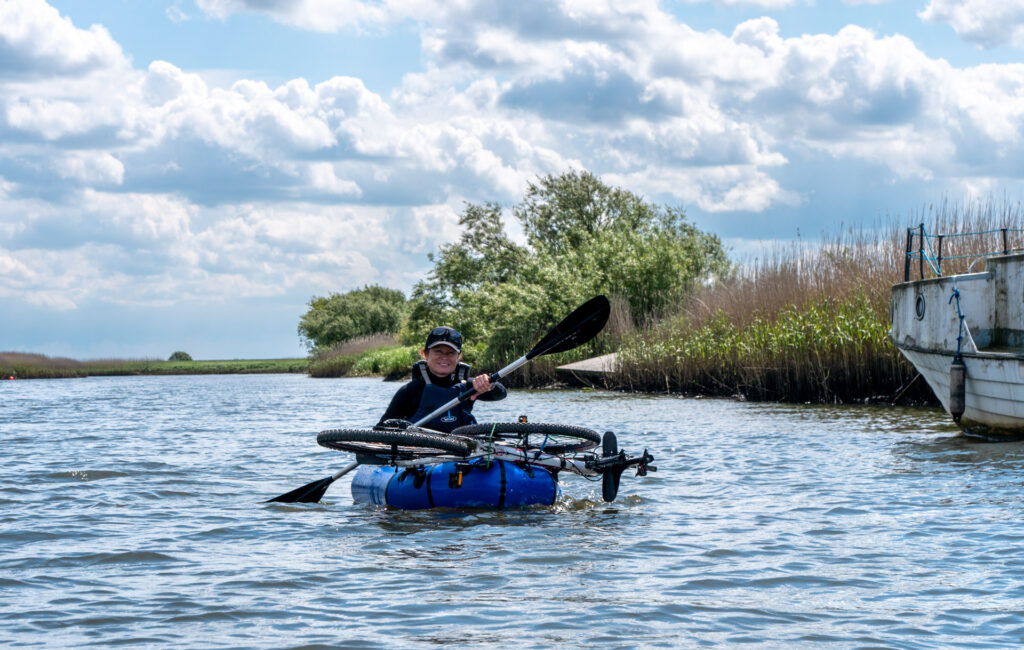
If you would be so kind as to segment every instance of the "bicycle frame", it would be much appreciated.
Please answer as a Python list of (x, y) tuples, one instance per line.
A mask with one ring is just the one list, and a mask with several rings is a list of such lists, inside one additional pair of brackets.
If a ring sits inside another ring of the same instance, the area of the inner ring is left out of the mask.
[[(551, 471), (560, 471), (564, 470), (581, 476), (592, 477), (601, 476), (601, 472), (587, 467), (587, 459), (566, 458), (544, 454), (536, 455), (536, 453), (498, 445), (493, 446), (491, 453), (483, 452), (464, 457), (458, 456), (440, 456), (406, 460), (397, 460), (393, 462), (382, 458), (376, 463), (367, 462), (366, 457), (360, 457), (361, 464), (369, 464), (390, 465), (403, 468), (411, 468), (448, 462), (467, 462), (487, 458), (527, 464), (542, 467)], [(591, 454), (591, 462), (595, 456)]]

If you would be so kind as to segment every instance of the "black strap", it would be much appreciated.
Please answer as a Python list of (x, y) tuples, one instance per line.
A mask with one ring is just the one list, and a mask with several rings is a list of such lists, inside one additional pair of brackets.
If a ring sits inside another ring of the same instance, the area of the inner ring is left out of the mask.
[[(456, 381), (466, 381), (470, 376), (471, 366), (463, 362), (459, 362), (456, 370), (454, 374)], [(430, 378), (425, 360), (420, 360), (415, 363), (413, 367), (413, 375), (418, 371), (427, 385), (432, 384)]]
[(430, 380), (429, 375), (427, 371), (427, 366), (425, 361), (421, 360), (414, 363), (414, 372), (417, 368), (421, 374), (424, 381), (428, 385), (432, 383)]
[(500, 471), (500, 486), (499, 499), (497, 507), (499, 510), (504, 508), (506, 493), (506, 470), (504, 461), (500, 459), (496, 461), (498, 463)]
[(436, 465), (432, 465), (427, 469), (426, 474), (426, 479), (427, 495), (428, 499), (429, 507), (433, 508), (435, 505), (434, 500), (432, 495), (431, 484), (431, 474)]

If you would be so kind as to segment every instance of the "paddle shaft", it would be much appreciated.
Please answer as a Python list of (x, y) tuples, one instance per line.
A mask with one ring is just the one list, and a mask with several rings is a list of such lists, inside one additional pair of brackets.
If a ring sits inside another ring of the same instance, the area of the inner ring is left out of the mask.
[[(466, 401), (476, 393), (475, 389), (472, 389), (460, 395), (419, 420), (413, 423), (413, 426), (421, 426), (431, 421), (435, 418), (446, 412), (453, 407)], [(511, 372), (525, 364), (530, 359), (525, 355), (504, 368), (494, 373), (489, 376), (491, 382), (494, 383)]]
[(358, 461), (354, 461), (349, 464), (340, 470), (332, 476), (332, 482), (334, 481), (358, 467), (360, 463)]

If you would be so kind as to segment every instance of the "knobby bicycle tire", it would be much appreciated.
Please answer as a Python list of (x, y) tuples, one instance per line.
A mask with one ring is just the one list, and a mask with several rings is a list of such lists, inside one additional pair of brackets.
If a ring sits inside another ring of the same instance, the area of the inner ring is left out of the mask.
[(468, 455), (472, 448), (472, 442), (447, 435), (421, 431), (368, 429), (334, 429), (320, 432), (317, 437), (318, 444), (325, 447), (357, 454), (394, 459), (412, 459), (447, 454), (462, 456)]
[(471, 437), (480, 440), (489, 439), (529, 450), (540, 450), (553, 454), (560, 454), (584, 451), (594, 448), (601, 440), (601, 436), (594, 430), (572, 425), (511, 422), (513, 423), (483, 423), (458, 427), (452, 433), (456, 435)]

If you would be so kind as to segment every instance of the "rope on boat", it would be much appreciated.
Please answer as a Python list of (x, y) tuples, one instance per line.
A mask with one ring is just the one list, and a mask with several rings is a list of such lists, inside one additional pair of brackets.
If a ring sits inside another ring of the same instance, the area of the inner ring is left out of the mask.
[(952, 294), (948, 304), (951, 304), (955, 298), (956, 302), (956, 309), (959, 320), (959, 326), (957, 340), (957, 349), (954, 358), (954, 362), (958, 362), (961, 361), (961, 348), (963, 336), (964, 322), (964, 316), (961, 309), (960, 298), (960, 293), (957, 287), (953, 287)]
[(955, 422), (959, 423), (966, 409), (966, 369), (961, 357), (961, 346), (964, 329), (964, 316), (961, 309), (959, 289), (954, 284), (949, 304), (955, 299), (957, 312), (959, 319), (959, 327), (957, 339), (957, 349), (950, 370), (950, 391), (948, 409)]

